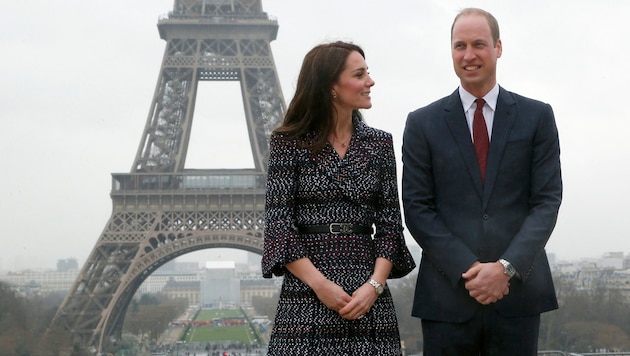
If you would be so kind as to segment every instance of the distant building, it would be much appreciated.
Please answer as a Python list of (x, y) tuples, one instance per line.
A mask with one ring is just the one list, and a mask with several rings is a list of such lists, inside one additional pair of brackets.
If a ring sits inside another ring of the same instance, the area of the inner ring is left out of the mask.
[(624, 256), (623, 252), (608, 252), (601, 257), (598, 262), (598, 266), (601, 268), (611, 268), (619, 270), (624, 269)]
[(59, 293), (66, 294), (72, 287), (78, 275), (78, 270), (63, 271), (65, 272), (51, 271), (34, 271), (12, 272), (6, 275), (0, 276), (0, 279), (10, 284), (12, 288), (24, 294), (38, 294)]
[(274, 294), (279, 293), (279, 289), (274, 280), (260, 277), (255, 279), (242, 279), (240, 282), (240, 298), (242, 304), (251, 304), (254, 297), (257, 296), (266, 298), (270, 298), (274, 296)]
[(554, 274), (566, 281), (570, 281), (578, 291), (588, 293), (599, 290), (616, 291), (620, 293), (629, 303), (630, 301), (630, 270), (628, 260), (630, 257), (626, 257), (623, 252), (609, 252), (604, 254), (599, 258), (587, 258), (576, 261), (564, 262), (557, 262), (553, 267)]
[(75, 258), (70, 258), (68, 259), (62, 259), (57, 261), (57, 272), (79, 271), (79, 267), (78, 260)]
[(199, 270), (198, 262), (179, 262), (175, 260), (172, 260), (162, 266), (154, 273), (164, 275), (191, 274), (197, 274)]
[(198, 282), (201, 280), (202, 272), (198, 267), (197, 262), (177, 262), (173, 260), (162, 266), (153, 273), (142, 283), (137, 292), (137, 294), (160, 293), (170, 280), (177, 282)]
[(179, 298), (187, 299), (189, 305), (198, 305), (201, 299), (200, 296), (200, 281), (177, 281), (173, 278), (171, 278), (162, 289), (159, 293), (166, 296), (170, 299), (181, 299)]
[(236, 264), (232, 261), (212, 261), (206, 263), (205, 275), (201, 283), (201, 302), (202, 306), (215, 307), (221, 307), (227, 305), (240, 305), (240, 279), (236, 278), (235, 274)]

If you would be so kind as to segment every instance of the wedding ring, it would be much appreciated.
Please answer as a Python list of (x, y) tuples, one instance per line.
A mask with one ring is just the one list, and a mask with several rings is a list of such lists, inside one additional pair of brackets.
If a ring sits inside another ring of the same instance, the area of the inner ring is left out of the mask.
[(358, 316), (357, 319), (357, 320), (363, 318), (365, 314), (362, 314)]

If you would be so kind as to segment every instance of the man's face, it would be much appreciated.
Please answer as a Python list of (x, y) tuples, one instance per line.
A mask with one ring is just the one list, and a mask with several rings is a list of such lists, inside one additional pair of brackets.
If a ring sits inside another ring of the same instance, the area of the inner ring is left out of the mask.
[(500, 40), (494, 45), (490, 28), (485, 17), (477, 14), (468, 14), (458, 18), (453, 27), (451, 47), (453, 63), (456, 74), (460, 79), (462, 87), (475, 96), (481, 97), (489, 92), (496, 85), (496, 67), (497, 59), (501, 57), (502, 47)]

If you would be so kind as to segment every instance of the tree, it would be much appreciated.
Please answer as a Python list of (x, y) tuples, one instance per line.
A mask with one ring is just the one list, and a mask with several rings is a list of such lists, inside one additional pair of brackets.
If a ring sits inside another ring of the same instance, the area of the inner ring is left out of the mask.
[(170, 322), (178, 318), (186, 309), (188, 302), (186, 299), (170, 299), (154, 295), (145, 294), (140, 297), (138, 302), (132, 301), (132, 307), (126, 312), (123, 328), (123, 332), (129, 333), (135, 335), (142, 341), (146, 335), (150, 343), (156, 343), (161, 335), (166, 331)]
[(591, 352), (603, 350), (607, 351), (612, 350), (621, 350), (630, 346), (630, 340), (626, 332), (614, 325), (599, 322), (581, 321), (566, 323), (566, 330), (569, 337), (569, 343), (573, 350), (581, 352)]
[(27, 310), (25, 301), (23, 298), (19, 298), (11, 288), (5, 282), (0, 282), (0, 335), (11, 329), (27, 329)]
[[(73, 345), (71, 344), (72, 337), (71, 333), (66, 330), (62, 327), (57, 327), (41, 335), (36, 343), (33, 347), (34, 355), (42, 355), (59, 356), (65, 354), (66, 350), (71, 350)], [(79, 351), (76, 349), (74, 355)]]
[(595, 284), (594, 290), (578, 290), (573, 283), (572, 279), (554, 275), (554, 282), (559, 301), (560, 309), (544, 314), (541, 319), (540, 337), (539, 341), (540, 349), (549, 349), (571, 350), (577, 352), (587, 352), (598, 349), (607, 349), (630, 348), (628, 344), (630, 309), (619, 290), (606, 288), (601, 284)]
[(29, 316), (27, 304), (25, 299), (17, 296), (11, 289), (8, 284), (0, 282), (0, 355), (24, 355), (26, 356), (30, 354), (30, 346), (33, 342), (33, 334), (28, 330), (32, 320)]

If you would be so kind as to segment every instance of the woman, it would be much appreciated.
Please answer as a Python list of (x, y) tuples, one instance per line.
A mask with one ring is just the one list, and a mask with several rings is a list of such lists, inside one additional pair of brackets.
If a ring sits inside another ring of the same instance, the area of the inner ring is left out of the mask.
[[(264, 250), (262, 265), (264, 278), (285, 275), (267, 355), (402, 355), (392, 296), (386, 286), (386, 278), (399, 278), (409, 273), (416, 266), (404, 242), (397, 188), (396, 167), (391, 134), (366, 126), (358, 110), (371, 108), (370, 90), (374, 83), (369, 74), (362, 48), (350, 43), (337, 42), (316, 46), (304, 58), (295, 93), (282, 124), (271, 136), (266, 199), (266, 216)], [(377, 230), (372, 237), (373, 224)]]

